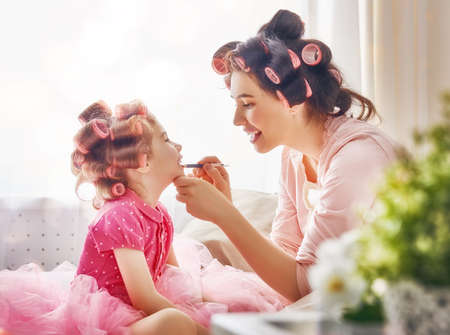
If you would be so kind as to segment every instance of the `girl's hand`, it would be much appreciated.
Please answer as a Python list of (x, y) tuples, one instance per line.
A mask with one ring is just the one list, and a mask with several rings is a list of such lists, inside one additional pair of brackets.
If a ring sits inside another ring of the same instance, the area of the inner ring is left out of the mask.
[(217, 224), (224, 221), (227, 217), (235, 208), (229, 199), (221, 192), (211, 184), (199, 178), (184, 176), (180, 176), (174, 180), (174, 184), (176, 187), (178, 193), (176, 197), (178, 201), (185, 203), (186, 205), (187, 212), (196, 217), (203, 220), (210, 221)]
[(196, 168), (193, 170), (193, 174), (195, 177), (200, 178), (212, 184), (221, 192), (225, 195), (228, 200), (232, 201), (231, 190), (230, 186), (229, 175), (226, 169), (222, 166), (215, 166), (210, 163), (222, 163), (216, 156), (208, 156), (197, 162), (200, 164), (204, 164), (203, 168)]

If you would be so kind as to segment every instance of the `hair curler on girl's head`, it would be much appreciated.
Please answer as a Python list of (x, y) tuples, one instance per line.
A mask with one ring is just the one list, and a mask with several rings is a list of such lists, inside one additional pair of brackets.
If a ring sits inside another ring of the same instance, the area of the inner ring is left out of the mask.
[[(304, 103), (307, 110), (311, 116), (320, 117), (330, 116), (334, 117), (344, 115), (349, 109), (353, 99), (359, 101), (362, 107), (361, 113), (357, 119), (367, 120), (376, 115), (376, 110), (371, 101), (352, 91), (342, 87), (342, 76), (336, 66), (331, 63), (332, 57), (331, 51), (326, 44), (318, 40), (303, 38), (304, 30), (304, 23), (298, 15), (286, 10), (279, 10), (268, 23), (264, 24), (259, 30), (257, 35), (244, 42), (233, 41), (224, 45), (217, 50), (213, 57), (212, 67), (219, 75), (224, 75), (226, 86), (230, 88), (230, 77), (233, 72), (243, 71), (255, 79), (261, 88), (278, 99), (286, 106), (292, 106)], [(336, 113), (336, 106), (340, 112)]]
[(135, 100), (130, 103), (117, 106), (115, 116), (113, 116), (109, 107), (102, 101), (93, 103), (81, 113), (79, 118), (82, 122), (82, 127), (74, 137), (75, 149), (71, 155), (72, 171), (78, 178), (76, 192), (78, 192), (78, 186), (83, 182), (90, 182), (97, 188), (97, 195), (93, 202), (94, 208), (101, 201), (107, 200), (122, 195), (128, 184), (126, 170), (144, 167), (151, 156), (151, 149), (153, 126), (156, 121), (142, 102)]

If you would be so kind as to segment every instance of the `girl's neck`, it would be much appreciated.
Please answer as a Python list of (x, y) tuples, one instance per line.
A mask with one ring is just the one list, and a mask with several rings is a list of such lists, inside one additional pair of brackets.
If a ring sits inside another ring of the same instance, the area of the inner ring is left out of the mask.
[(153, 208), (155, 208), (159, 199), (161, 194), (167, 186), (162, 184), (155, 181), (147, 180), (148, 181), (136, 182), (130, 182), (129, 186), (142, 200)]

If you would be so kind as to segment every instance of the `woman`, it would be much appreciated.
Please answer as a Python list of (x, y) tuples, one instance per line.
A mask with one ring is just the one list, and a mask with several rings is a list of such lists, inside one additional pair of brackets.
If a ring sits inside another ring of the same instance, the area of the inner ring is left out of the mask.
[[(371, 101), (352, 91), (343, 87), (340, 73), (331, 62), (331, 50), (321, 41), (302, 39), (304, 25), (299, 16), (286, 10), (279, 10), (269, 22), (261, 27), (257, 35), (243, 43), (228, 42), (215, 53), (212, 67), (220, 74), (225, 75), (225, 81), (237, 103), (233, 124), (244, 127), (256, 151), (266, 153), (278, 146), (283, 146), (278, 209), (273, 224), (270, 241), (256, 230), (232, 204), (228, 173), (222, 167), (212, 164), (220, 161), (215, 157), (207, 157), (199, 162), (205, 164), (201, 170), (194, 171), (195, 177), (180, 177), (174, 181), (178, 192), (177, 199), (186, 204), (188, 212), (195, 216), (212, 222), (222, 229), (258, 275), (272, 287), (291, 301), (296, 301), (311, 291), (307, 278), (307, 268), (316, 261), (316, 250), (324, 240), (336, 237), (361, 224), (356, 209), (370, 207), (375, 199), (371, 184), (380, 173), (395, 157), (393, 142), (377, 128), (365, 122), (377, 114)], [(354, 100), (360, 104), (361, 111), (357, 119), (347, 115)]]

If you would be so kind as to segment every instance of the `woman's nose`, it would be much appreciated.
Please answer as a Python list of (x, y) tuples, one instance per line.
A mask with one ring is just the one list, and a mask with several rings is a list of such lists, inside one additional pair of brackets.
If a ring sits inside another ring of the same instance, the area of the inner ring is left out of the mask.
[(244, 113), (242, 111), (236, 110), (234, 115), (233, 124), (236, 126), (244, 125), (245, 123), (245, 116), (243, 115)]

